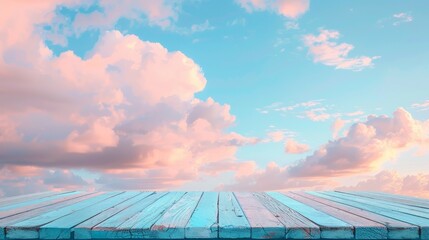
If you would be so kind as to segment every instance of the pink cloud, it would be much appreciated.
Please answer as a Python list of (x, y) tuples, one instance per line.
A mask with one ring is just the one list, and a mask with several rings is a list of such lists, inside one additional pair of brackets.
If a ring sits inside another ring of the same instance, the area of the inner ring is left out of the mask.
[(429, 110), (429, 100), (425, 100), (425, 101), (419, 103), (415, 103), (411, 105), (413, 109), (414, 108), (415, 108), (419, 110), (420, 111), (424, 111)]
[(62, 191), (79, 189), (86, 190), (91, 190), (89, 183), (79, 176), (68, 170), (59, 170), (61, 169), (49, 170), (35, 167), (31, 167), (23, 166), (25, 167), (13, 166), (3, 166), (0, 170), (0, 196), (10, 196), (50, 190), (57, 191)]
[(248, 12), (259, 11), (266, 11), (264, 10), (272, 11), (280, 15), (290, 18), (295, 19), (307, 12), (309, 8), (310, 4), (309, 0), (237, 0), (238, 4), (242, 7)]
[(351, 126), (346, 136), (330, 142), (322, 146), (311, 155), (307, 157), (294, 166), (289, 169), (293, 176), (337, 176), (368, 171), (376, 169), (380, 164), (387, 160), (395, 157), (398, 151), (417, 144), (422, 144), (428, 140), (428, 123), (415, 120), (404, 108), (398, 108), (394, 113), (392, 118), (385, 116), (368, 116), (367, 122), (361, 123), (356, 123)]
[(308, 151), (309, 151), (310, 147), (306, 144), (300, 143), (292, 139), (288, 139), (285, 144), (285, 146), (284, 148), (286, 153), (295, 154), (299, 154), (304, 153)]
[[(4, 37), (0, 49), (0, 77), (11, 81), (0, 81), (0, 107), (3, 111), (0, 117), (0, 172), (18, 168), (40, 168), (39, 175), (50, 176), (48, 170), (61, 171), (61, 175), (68, 181), (76, 179), (63, 169), (91, 169), (99, 177), (97, 183), (106, 189), (128, 182), (134, 186), (146, 181), (150, 186), (140, 185), (140, 188), (173, 188), (196, 179), (203, 173), (207, 173), (208, 166), (216, 166), (210, 175), (228, 171), (245, 172), (253, 166), (252, 162), (240, 164), (235, 157), (238, 148), (243, 145), (256, 143), (259, 139), (246, 137), (226, 130), (235, 123), (235, 117), (231, 114), (229, 105), (217, 103), (214, 99), (201, 100), (195, 97), (196, 93), (203, 90), (207, 81), (199, 65), (180, 51), (170, 51), (158, 43), (143, 41), (134, 35), (124, 35), (117, 31), (109, 31), (102, 34), (94, 48), (84, 59), (71, 51), (67, 51), (58, 56), (53, 56), (38, 33), (33, 30), (33, 24), (53, 20), (45, 14), (55, 9), (56, 3), (42, 7), (23, 7), (23, 12), (27, 14), (16, 27), (17, 32), (25, 33), (15, 42), (15, 32), (9, 31), (9, 27), (1, 26), (0, 31)], [(49, 181), (32, 175), (34, 184), (30, 186), (34, 191), (62, 187), (51, 184), (60, 177), (53, 173)], [(25, 186), (28, 180), (20, 171), (15, 178), (6, 180), (11, 186)], [(7, 19), (13, 15), (2, 15), (2, 19)], [(163, 20), (164, 13), (160, 11), (158, 16)], [(20, 188), (21, 194), (30, 188)], [(4, 190), (5, 194), (11, 194), (11, 190)]]
[(398, 194), (422, 197), (429, 198), (429, 174), (424, 174), (422, 173), (403, 176), (396, 172), (392, 171), (384, 170), (369, 178), (358, 183), (354, 186), (347, 186), (338, 188), (338, 190), (353, 191), (374, 191), (389, 192), (394, 194)]
[[(383, 115), (379, 116), (368, 116), (367, 122), (360, 122), (352, 125), (345, 136), (329, 142), (323, 145), (312, 154), (299, 161), (295, 165), (279, 166), (274, 163), (268, 164), (265, 169), (256, 169), (242, 177), (236, 177), (236, 182), (229, 185), (222, 186), (223, 189), (238, 190), (277, 190), (309, 187), (322, 189), (331, 188), (340, 184), (333, 181), (340, 177), (351, 176), (365, 172), (378, 170), (381, 164), (396, 157), (399, 151), (408, 149), (417, 145), (425, 145), (429, 143), (429, 121), (423, 122), (416, 120), (403, 108), (398, 108), (391, 117)], [(402, 182), (403, 187), (402, 193), (412, 194), (405, 191), (406, 186), (416, 183), (421, 193), (426, 185), (427, 177), (419, 176), (409, 176), (406, 181)], [(373, 179), (360, 184), (361, 190), (374, 183)], [(392, 189), (398, 186), (391, 186)]]
[(373, 60), (379, 58), (379, 56), (371, 57), (366, 56), (354, 57), (348, 57), (349, 53), (354, 47), (353, 45), (346, 43), (338, 43), (334, 41), (340, 37), (339, 31), (322, 29), (319, 35), (315, 35), (309, 34), (304, 36), (304, 43), (308, 48), (308, 52), (313, 58), (315, 62), (319, 62), (324, 64), (328, 66), (333, 66), (337, 69), (346, 69), (355, 71), (359, 71), (365, 68), (373, 66)]
[(331, 128), (332, 136), (335, 140), (337, 138), (338, 134), (342, 128), (343, 128), (346, 123), (346, 121), (340, 118), (338, 118), (332, 123)]

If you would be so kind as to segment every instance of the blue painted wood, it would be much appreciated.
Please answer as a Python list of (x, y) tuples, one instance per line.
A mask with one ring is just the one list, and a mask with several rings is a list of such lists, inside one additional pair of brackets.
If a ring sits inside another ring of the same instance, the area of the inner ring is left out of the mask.
[(15, 196), (13, 197), (4, 198), (0, 198), (0, 207), (2, 207), (12, 203), (15, 204), (36, 199), (59, 194), (62, 194), (62, 192), (54, 192), (50, 191), (48, 192), (34, 193), (32, 194)]
[[(5, 237), (5, 228), (14, 224), (15, 223), (41, 215), (47, 212), (62, 208), (84, 200), (92, 197), (97, 193), (87, 193), (82, 196), (79, 196), (75, 198), (57, 200), (57, 202), (51, 204), (43, 207), (32, 209), (27, 210), (29, 211), (19, 213), (15, 215), (0, 219), (0, 239), (4, 239)], [(73, 197), (75, 196), (74, 194)]]
[(6, 237), (10, 239), (32, 239), (39, 238), (38, 228), (61, 217), (72, 213), (83, 208), (93, 205), (101, 201), (122, 193), (120, 192), (109, 192), (97, 196), (74, 204), (64, 208), (59, 209), (40, 215), (36, 217), (32, 218), (16, 223), (11, 226), (6, 228)]
[(417, 226), (413, 225), (391, 218), (358, 208), (340, 203), (323, 198), (315, 196), (305, 192), (293, 192), (296, 194), (312, 200), (344, 211), (355, 215), (363, 217), (367, 219), (375, 221), (382, 224), (386, 226), (388, 230), (388, 239), (414, 239), (419, 238), (419, 229)]
[(1, 215), (5, 215), (3, 213), (4, 213), (8, 210), (12, 210), (20, 208), (27, 206), (33, 206), (31, 205), (42, 203), (48, 201), (62, 198), (68, 196), (81, 193), (82, 192), (77, 192), (73, 191), (71, 192), (62, 193), (58, 194), (54, 194), (54, 195), (41, 198), (37, 198), (32, 200), (13, 204), (9, 204), (5, 206), (0, 207), (0, 213), (2, 213)]
[(429, 239), (429, 200), (379, 193), (333, 192), (258, 192), (204, 192), (125, 192), (95, 193), (73, 192), (45, 192), (45, 193), (1, 199), (0, 216), (0, 240), (35, 239), (128, 239), (289, 239)]
[(252, 193), (238, 192), (233, 195), (235, 195), (250, 225), (251, 229), (251, 239), (257, 239), (284, 238), (286, 234), (285, 227), (271, 212), (264, 207), (262, 203), (258, 201)]
[(355, 239), (388, 239), (387, 227), (382, 224), (373, 221), (347, 212), (309, 199), (293, 193), (283, 193), (287, 196), (311, 207), (317, 210), (324, 212), (349, 224), (353, 226), (355, 230)]
[(310, 220), (301, 215), (297, 212), (289, 208), (285, 205), (274, 199), (265, 193), (252, 193), (268, 210), (272, 212), (273, 215), (277, 217), (280, 222), (284, 225), (286, 229), (286, 233), (285, 237), (288, 239), (320, 239), (320, 228)]
[(178, 201), (169, 208), (155, 223), (151, 228), (151, 231), (155, 238), (160, 239), (185, 239), (185, 228), (202, 195), (202, 192), (188, 192)]
[(419, 226), (420, 230), (420, 239), (429, 239), (429, 223), (428, 219), (423, 218), (416, 216), (411, 215), (402, 213), (388, 208), (379, 207), (371, 205), (367, 203), (362, 203), (358, 201), (350, 200), (338, 197), (329, 193), (321, 192), (314, 192), (310, 191), (309, 193), (332, 201), (341, 203), (359, 208), (368, 211), (381, 215), (392, 218), (397, 220), (406, 222), (415, 225)]
[[(83, 208), (72, 213), (57, 219), (49, 223), (44, 225), (39, 228), (39, 238), (46, 239), (71, 239), (71, 229), (75, 226), (106, 210), (115, 206), (123, 202), (140, 194), (140, 192), (126, 192), (121, 194), (120, 194), (101, 201), (94, 205)], [(145, 195), (150, 195), (152, 192), (146, 192)]]
[(296, 211), (307, 218), (312, 220), (315, 223), (320, 226), (321, 232), (321, 238), (328, 239), (350, 239), (354, 238), (353, 227), (349, 224), (345, 222), (331, 216), (323, 212), (321, 212), (311, 207), (299, 202), (280, 193), (276, 192), (268, 192), (268, 196), (269, 195), (278, 201), (290, 208)]
[(370, 192), (351, 192), (337, 191), (339, 192), (343, 192), (348, 194), (360, 196), (377, 200), (381, 200), (386, 203), (398, 203), (404, 205), (410, 206), (417, 207), (417, 209), (426, 208), (424, 209), (429, 209), (429, 201), (427, 200), (425, 201), (420, 199), (416, 199), (391, 195), (389, 194), (385, 194)]
[[(150, 228), (161, 215), (167, 209), (184, 195), (184, 193), (173, 193), (159, 192), (144, 199), (111, 218), (94, 227), (91, 233), (93, 239), (113, 239), (136, 238), (143, 238), (150, 234)], [(140, 227), (134, 227), (138, 225)]]
[(396, 210), (404, 213), (411, 214), (429, 219), (429, 209), (416, 207), (402, 204), (400, 203), (382, 201), (352, 194), (345, 193), (339, 192), (327, 192), (330, 193), (335, 194), (341, 197), (358, 201), (371, 204), (372, 205)]
[(185, 238), (195, 238), (199, 239), (210, 238), (218, 238), (218, 222), (217, 218), (218, 214), (218, 200), (219, 194), (216, 192), (204, 192), (199, 202), (188, 223), (185, 228)]
[(91, 232), (92, 228), (104, 222), (108, 221), (108, 219), (114, 219), (121, 216), (129, 210), (141, 203), (145, 198), (149, 196), (148, 192), (144, 192), (117, 205), (108, 209), (85, 221), (74, 227), (72, 231), (74, 234), (74, 239), (92, 239)]
[(240, 206), (232, 192), (220, 192), (219, 197), (219, 238), (233, 239), (238, 238), (251, 238), (251, 230), (250, 225), (245, 216)]

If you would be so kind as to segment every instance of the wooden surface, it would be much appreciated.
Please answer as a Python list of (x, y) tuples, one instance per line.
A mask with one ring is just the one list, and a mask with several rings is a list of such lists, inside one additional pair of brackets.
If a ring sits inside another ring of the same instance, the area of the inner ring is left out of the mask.
[(67, 192), (46, 192), (8, 198), (0, 198), (0, 240), (7, 239), (214, 239), (226, 239), (429, 239), (429, 200), (425, 199), (374, 192), (311, 192), (147, 192), (129, 191), (107, 192), (88, 192), (71, 191)]

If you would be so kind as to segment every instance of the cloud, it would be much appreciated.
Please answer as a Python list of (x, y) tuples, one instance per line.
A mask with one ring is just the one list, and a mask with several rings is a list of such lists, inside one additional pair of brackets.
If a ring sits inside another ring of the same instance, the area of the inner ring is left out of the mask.
[(73, 22), (73, 26), (78, 32), (82, 32), (88, 29), (100, 28), (103, 29), (109, 28), (115, 24), (119, 19), (123, 17), (140, 22), (144, 20), (145, 16), (150, 25), (156, 25), (165, 28), (169, 27), (172, 23), (174, 21), (178, 19), (179, 5), (180, 1), (169, 1), (159, 0), (149, 1), (127, 0), (122, 2), (110, 1), (103, 1), (97, 2), (98, 4), (99, 10), (94, 11), (87, 13), (78, 13)]
[(384, 170), (369, 178), (358, 183), (354, 186), (346, 186), (338, 188), (338, 190), (349, 191), (374, 191), (389, 192), (394, 194), (398, 194), (422, 197), (429, 198), (429, 174), (422, 173), (403, 176), (396, 171), (392, 171)]
[(307, 12), (309, 8), (310, 4), (309, 0), (237, 0), (237, 3), (248, 12), (250, 13), (254, 11), (271, 11), (283, 16), (289, 18), (295, 19)]
[(403, 23), (413, 22), (413, 17), (408, 13), (401, 12), (393, 15), (393, 18), (397, 21), (393, 22), (393, 26), (397, 26)]
[(356, 71), (360, 71), (366, 68), (374, 66), (373, 60), (378, 59), (379, 56), (370, 57), (366, 56), (354, 57), (348, 57), (349, 53), (354, 47), (353, 45), (346, 43), (338, 43), (334, 41), (340, 37), (340, 33), (338, 31), (332, 30), (321, 29), (319, 35), (314, 35), (310, 34), (303, 36), (304, 43), (308, 48), (308, 52), (313, 58), (314, 62), (319, 62), (325, 65), (329, 66), (333, 66), (337, 69), (344, 69)]
[(348, 131), (347, 135), (334, 141), (331, 141), (321, 147), (311, 155), (307, 157), (294, 166), (289, 169), (292, 176), (339, 176), (374, 170), (382, 163), (388, 159), (394, 158), (398, 151), (416, 144), (423, 144), (428, 141), (428, 123), (415, 120), (404, 108), (398, 108), (391, 118), (384, 116), (369, 116), (366, 122), (353, 124)]
[(413, 108), (418, 109), (420, 111), (424, 111), (429, 110), (429, 100), (425, 100), (424, 102), (419, 103), (415, 103), (411, 105), (412, 107)]
[(324, 121), (330, 118), (331, 116), (330, 114), (326, 113), (326, 110), (328, 109), (321, 107), (323, 108), (315, 108), (308, 111), (305, 111), (305, 116), (312, 121), (316, 121), (316, 122), (320, 121)]
[(207, 19), (204, 23), (200, 24), (194, 24), (191, 26), (191, 30), (193, 33), (197, 32), (201, 32), (209, 30), (213, 30), (214, 29), (213, 25), (212, 27)]
[(336, 139), (340, 130), (343, 128), (347, 121), (340, 119), (342, 118), (337, 118), (332, 124), (331, 126), (332, 138)]
[(301, 154), (306, 152), (309, 151), (310, 147), (306, 144), (300, 143), (292, 139), (288, 139), (285, 143), (285, 145), (284, 149), (286, 153), (293, 154)]
[[(268, 164), (265, 169), (256, 169), (244, 176), (236, 177), (236, 182), (229, 185), (224, 185), (222, 189), (249, 190), (257, 191), (260, 190), (274, 190), (291, 189), (299, 187), (325, 188), (329, 186), (338, 185), (332, 181), (340, 177), (352, 176), (365, 172), (373, 171), (379, 169), (381, 164), (388, 160), (396, 157), (399, 151), (409, 149), (414, 146), (426, 146), (429, 142), (429, 121), (423, 122), (416, 120), (403, 108), (398, 108), (391, 117), (383, 115), (379, 116), (369, 115), (366, 122), (359, 122), (352, 125), (345, 136), (329, 142), (323, 145), (312, 154), (299, 161), (293, 165), (279, 166), (274, 163)], [(416, 181), (422, 186), (426, 186), (416, 177), (411, 177), (407, 179), (408, 183)], [(362, 190), (367, 185), (362, 183)]]
[[(212, 173), (240, 170), (235, 154), (240, 146), (257, 143), (258, 139), (244, 136), (228, 130), (236, 122), (228, 104), (221, 104), (210, 98), (204, 100), (196, 98), (195, 94), (203, 90), (207, 81), (200, 66), (180, 51), (170, 51), (159, 43), (144, 41), (133, 35), (125, 35), (117, 31), (103, 31), (93, 49), (83, 58), (68, 50), (55, 57), (45, 44), (41, 33), (33, 30), (36, 24), (53, 21), (52, 16), (45, 17), (46, 13), (55, 11), (56, 3), (25, 6), (17, 13), (22, 14), (20, 21), (13, 21), (13, 14), (0, 15), (2, 20), (11, 20), (16, 28), (13, 32), (8, 26), (1, 25), (0, 32), (3, 36), (0, 40), (0, 79), (9, 79), (0, 83), (0, 165), (9, 168), (37, 168), (43, 178), (32, 177), (34, 184), (30, 186), (33, 191), (56, 188), (53, 182), (80, 182), (65, 169), (91, 169), (98, 177), (97, 184), (104, 188), (113, 188), (121, 183), (134, 182), (134, 187), (143, 182), (149, 183), (151, 189), (170, 189), (196, 179), (211, 165), (218, 169)], [(13, 186), (24, 186), (29, 180), (20, 171), (13, 179), (2, 181)], [(153, 20), (163, 24), (166, 14), (160, 10), (159, 15), (153, 15)], [(108, 7), (109, 11), (118, 11), (123, 14), (125, 10)], [(133, 2), (145, 6), (154, 11), (147, 3)], [(21, 193), (31, 189), (24, 187)], [(10, 190), (4, 190), (5, 194), (11, 194)]]
[(20, 166), (6, 166), (8, 165), (0, 167), (0, 196), (11, 196), (36, 192), (52, 190), (57, 191), (73, 190), (77, 189), (88, 190), (92, 190), (88, 187), (90, 183), (86, 181), (81, 177), (68, 170), (54, 169), (51, 170), (34, 167)]
[(219, 186), (219, 190), (238, 191), (267, 191), (287, 189), (298, 189), (313, 188), (326, 184), (326, 181), (321, 181), (313, 179), (306, 179), (302, 178), (298, 179), (290, 178), (286, 167), (282, 167), (278, 166), (275, 162), (270, 162), (264, 170), (257, 169), (252, 172), (248, 172), (248, 174), (236, 177), (236, 182)]

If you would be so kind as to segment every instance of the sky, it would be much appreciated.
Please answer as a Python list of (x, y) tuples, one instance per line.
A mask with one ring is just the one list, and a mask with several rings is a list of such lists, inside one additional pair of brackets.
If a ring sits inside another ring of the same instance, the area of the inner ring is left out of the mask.
[(268, 0), (104, 1), (60, 0), (29, 1), (5, 1), (0, 11), (0, 156), (0, 197), (51, 190), (58, 191), (80, 189), (89, 191), (125, 189), (168, 190), (268, 191), (277, 190), (363, 190), (429, 197), (429, 94), (428, 1), (370, 0), (352, 1)]

